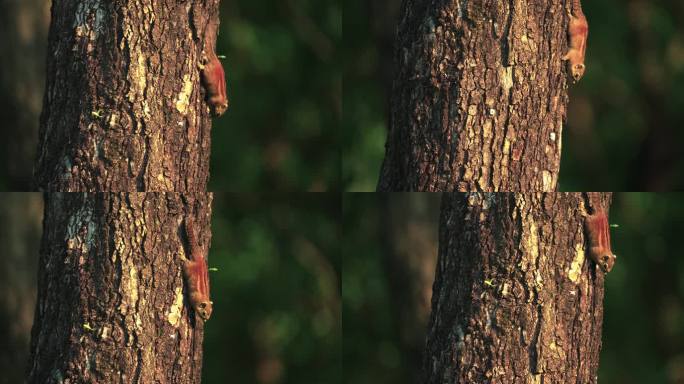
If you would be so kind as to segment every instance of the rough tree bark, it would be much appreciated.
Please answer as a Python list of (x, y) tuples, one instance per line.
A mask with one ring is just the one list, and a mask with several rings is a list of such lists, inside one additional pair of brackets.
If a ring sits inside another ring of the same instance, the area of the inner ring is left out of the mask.
[(190, 198), (175, 193), (90, 194), (50, 193), (45, 196), (44, 230), (40, 253), (38, 298), (32, 335), (28, 383), (200, 383), (202, 354), (203, 324), (190, 309), (181, 271), (181, 257), (187, 256), (188, 246), (182, 223), (187, 216), (193, 215), (200, 243), (207, 244), (210, 240), (209, 223), (211, 195), (205, 194)]
[(426, 383), (596, 383), (601, 343), (601, 330), (603, 315), (604, 275), (585, 254), (587, 245), (583, 227), (583, 213), (603, 207), (607, 212), (611, 194), (540, 194), (450, 194), (444, 196), (440, 226), (440, 247), (424, 364)]
[(91, 0), (65, 0), (53, 5), (48, 47), (47, 80), (40, 125), (39, 142), (34, 178), (38, 187), (44, 190), (65, 191), (156, 191), (205, 192), (208, 175), (210, 144), (210, 118), (200, 77), (199, 65), (204, 44), (204, 33), (207, 22), (218, 17), (218, 0), (179, 1), (121, 0), (102, 2)]
[(464, 1), (408, 1), (404, 3), (399, 25), (395, 53), (396, 76), (393, 85), (390, 125), (384, 160), (378, 185), (378, 191), (555, 191), (557, 182), (561, 150), (561, 134), (567, 103), (565, 66), (561, 59), (567, 46), (567, 5), (562, 1), (529, 0), (512, 2), (478, 0)]

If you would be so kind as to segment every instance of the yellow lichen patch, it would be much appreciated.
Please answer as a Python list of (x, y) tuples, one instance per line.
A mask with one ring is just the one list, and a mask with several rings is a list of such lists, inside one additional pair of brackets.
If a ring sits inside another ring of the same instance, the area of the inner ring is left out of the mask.
[(539, 241), (538, 236), (538, 229), (532, 216), (528, 214), (525, 218), (523, 232), (523, 242), (522, 247), (524, 251), (521, 267), (526, 270), (531, 265), (535, 265), (539, 257), (539, 250), (538, 245)]
[(539, 270), (535, 270), (534, 275), (535, 273), (535, 285), (540, 288), (542, 288), (544, 284), (543, 283), (543, 279), (540, 271)]
[(508, 283), (505, 283), (502, 285), (501, 292), (502, 297), (506, 297), (508, 295), (510, 286), (509, 285)]
[(583, 247), (579, 244), (575, 244), (575, 256), (572, 261), (568, 273), (568, 277), (574, 284), (578, 279), (581, 272), (581, 267), (584, 261), (585, 257), (585, 253)]
[(472, 180), (473, 176), (473, 172), (472, 167), (467, 167), (463, 177), (464, 182), (465, 181)]
[(100, 333), (100, 337), (102, 340), (106, 340), (109, 336), (110, 329), (106, 326), (103, 326), (101, 329)]
[(116, 263), (117, 262), (117, 258), (124, 254), (125, 251), (126, 253), (126, 247), (125, 243), (122, 238), (119, 238), (115, 239), (115, 250), (112, 254), (112, 263)]
[(142, 104), (143, 106), (142, 110), (145, 117), (148, 118), (150, 117), (151, 110), (149, 104), (147, 100), (143, 100)]
[(130, 313), (134, 313), (138, 302), (139, 294), (138, 289), (139, 285), (138, 280), (138, 272), (130, 258), (122, 257), (122, 269), (127, 272), (122, 273), (121, 285), (123, 288), (121, 293), (125, 295), (125, 299), (121, 300), (118, 308), (122, 315), (127, 315)]
[(500, 77), (503, 90), (507, 94), (510, 89), (512, 88), (513, 84), (513, 74), (512, 67), (510, 66), (503, 66), (505, 67), (501, 67)]
[(141, 95), (146, 86), (146, 60), (144, 56), (141, 51), (138, 51), (137, 60), (136, 78), (137, 82), (138, 91), (139, 91)]
[(139, 47), (136, 46), (130, 50), (131, 64), (128, 79), (132, 86), (128, 93), (128, 99), (132, 102), (138, 99), (143, 99), (144, 92), (146, 85), (146, 59)]
[(168, 314), (167, 319), (171, 325), (175, 327), (178, 323), (181, 316), (182, 309), (183, 305), (183, 298), (182, 289), (180, 286), (175, 289), (175, 297), (174, 301), (171, 306)]
[[(483, 137), (486, 139), (488, 139), (492, 137), (492, 125), (493, 125), (491, 120), (485, 120), (482, 126), (483, 132)], [(486, 152), (484, 153), (489, 153), (487, 152)]]
[(545, 145), (544, 150), (545, 155), (549, 155), (554, 153), (554, 147), (550, 145)]
[(192, 82), (189, 74), (185, 74), (183, 77), (183, 85), (181, 91), (178, 95), (175, 105), (177, 110), (182, 114), (186, 113), (189, 102), (190, 95), (192, 91), (193, 87), (193, 83)]
[(130, 298), (132, 305), (136, 305), (138, 301), (138, 273), (133, 263), (130, 263), (128, 288), (129, 290)]
[(114, 127), (117, 125), (118, 116), (116, 113), (112, 113), (109, 117), (109, 126), (113, 128)]
[(532, 384), (541, 384), (543, 375), (541, 373), (537, 374), (535, 373), (531, 373), (530, 379), (528, 382)]
[(180, 247), (179, 249), (178, 247), (178, 253), (180, 257), (182, 260), (186, 260), (187, 258), (187, 257), (183, 248), (184, 247)]
[(80, 25), (75, 28), (75, 36), (77, 37), (81, 37), (85, 36), (87, 32), (87, 28), (84, 26), (80, 26)]
[(551, 191), (555, 189), (555, 182), (553, 176), (551, 172), (547, 170), (543, 170), (542, 174), (543, 182), (543, 191)]
[[(478, 179), (478, 184), (479, 184), (481, 188), (479, 189), (484, 190), (488, 189), (487, 188), (487, 184), (489, 179), (489, 167), (482, 166), (481, 168), (480, 166), (480, 176)], [(489, 152), (485, 152), (483, 153), (487, 153)]]

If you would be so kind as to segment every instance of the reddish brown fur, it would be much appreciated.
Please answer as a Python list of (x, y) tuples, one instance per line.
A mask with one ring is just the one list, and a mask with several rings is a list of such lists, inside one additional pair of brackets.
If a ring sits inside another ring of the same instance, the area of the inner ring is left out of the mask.
[(572, 11), (569, 16), (570, 18), (568, 29), (569, 43), (569, 48), (567, 53), (562, 59), (568, 61), (568, 70), (573, 79), (573, 83), (579, 81), (585, 73), (585, 62), (586, 43), (588, 35), (588, 24), (585, 16), (582, 10), (580, 0), (573, 0)]
[(216, 41), (218, 33), (219, 24), (218, 15), (215, 18), (208, 20), (205, 28), (204, 41), (204, 48), (202, 54), (202, 80), (207, 93), (207, 101), (213, 115), (218, 116), (222, 115), (226, 110), (228, 106), (228, 101), (226, 89), (225, 73), (221, 63), (216, 54)]
[(216, 116), (220, 116), (225, 112), (228, 106), (228, 101), (226, 91), (226, 86), (224, 70), (220, 61), (214, 52), (209, 52), (208, 62), (204, 66), (202, 73), (202, 79), (207, 92), (207, 100), (212, 112)]
[(603, 211), (599, 211), (594, 214), (587, 215), (585, 223), (586, 232), (588, 240), (588, 245), (589, 255), (594, 262), (606, 273), (612, 269), (616, 258), (611, 249), (609, 227), (607, 215)]
[(209, 319), (213, 309), (210, 297), (207, 259), (204, 257), (205, 249), (199, 246), (198, 239), (191, 220), (186, 219), (185, 225), (186, 235), (188, 239), (190, 260), (185, 260), (183, 267), (184, 274), (187, 282), (190, 302), (197, 315), (205, 321)]

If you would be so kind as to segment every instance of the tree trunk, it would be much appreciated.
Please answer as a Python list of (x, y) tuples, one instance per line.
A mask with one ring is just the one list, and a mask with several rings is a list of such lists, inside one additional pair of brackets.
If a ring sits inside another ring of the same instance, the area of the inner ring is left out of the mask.
[(196, 200), (176, 194), (153, 193), (139, 194), (90, 194), (50, 193), (45, 196), (44, 230), (40, 253), (38, 298), (32, 335), (28, 383), (42, 383), (96, 382), (103, 383), (199, 383), (201, 375), (203, 324), (190, 309), (181, 268), (181, 259), (189, 255), (187, 240), (182, 229), (184, 220), (193, 217), (200, 244), (210, 244), (209, 224), (211, 195), (198, 195)]
[(0, 115), (2, 140), (0, 182), (3, 190), (18, 191), (27, 191), (31, 189), (32, 183), (31, 177), (38, 133), (38, 119), (40, 114), (45, 76), (45, 60), (49, 14), (49, 2), (45, 0), (0, 1), (0, 55), (3, 59), (0, 68)]
[(42, 203), (40, 193), (2, 193), (0, 197), (0, 222), (4, 228), (0, 233), (0, 248), (2, 252), (0, 259), (0, 338), (3, 346), (0, 350), (0, 383), (22, 383), (24, 376), (23, 368), (28, 358), (30, 333), (36, 296), (36, 274), (38, 247), (41, 230)]
[(39, 144), (34, 177), (39, 188), (52, 191), (164, 191), (205, 192), (208, 176), (211, 125), (204, 88), (200, 87), (200, 60), (204, 44), (204, 31), (208, 21), (218, 17), (218, 0), (174, 1), (117, 0), (105, 2), (66, 0), (53, 5), (48, 47), (47, 80), (39, 136)]
[(565, 63), (561, 59), (567, 46), (567, 21), (566, 8), (561, 1), (530, 0), (517, 2), (471, 1), (434, 1), (405, 1), (399, 24), (395, 55), (396, 74), (393, 86), (390, 126), (386, 147), (386, 153), (378, 185), (378, 191), (474, 191), (555, 191), (560, 163), (562, 127), (567, 104)]
[(601, 327), (603, 318), (604, 274), (585, 254), (587, 249), (583, 216), (587, 211), (608, 210), (611, 194), (553, 194), (448, 194), (443, 200), (440, 228), (440, 247), (424, 366), (426, 383), (596, 383), (601, 343)]

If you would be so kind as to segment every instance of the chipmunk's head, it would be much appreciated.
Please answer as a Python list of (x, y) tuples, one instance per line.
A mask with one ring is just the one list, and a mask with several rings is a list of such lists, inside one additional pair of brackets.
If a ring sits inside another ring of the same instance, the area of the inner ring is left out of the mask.
[(207, 321), (210, 317), (212, 313), (213, 308), (212, 304), (214, 304), (210, 301), (201, 301), (196, 303), (195, 307), (194, 307), (196, 315), (198, 315), (203, 321)]
[(602, 269), (604, 273), (607, 273), (611, 271), (614, 265), (616, 257), (616, 255), (612, 254), (602, 254), (604, 255), (599, 255), (597, 265)]
[(212, 103), (210, 107), (212, 115), (216, 117), (223, 115), (227, 109), (228, 108), (228, 104), (227, 100), (224, 102), (219, 101), (215, 100), (214, 101), (212, 97), (212, 100), (210, 100)]
[(581, 63), (577, 63), (579, 64), (572, 65), (570, 69), (571, 74), (574, 83), (578, 82), (583, 76), (585, 72), (585, 64)]

